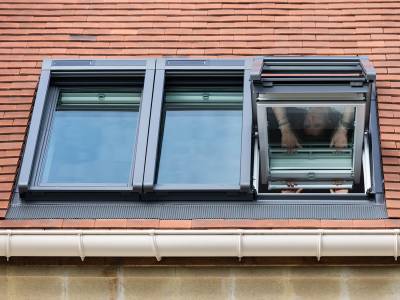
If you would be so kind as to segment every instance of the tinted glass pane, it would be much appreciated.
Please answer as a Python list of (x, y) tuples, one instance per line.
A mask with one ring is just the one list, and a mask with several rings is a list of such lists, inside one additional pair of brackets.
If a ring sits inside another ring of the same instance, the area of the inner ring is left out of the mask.
[(98, 104), (105, 105), (109, 104), (116, 105), (123, 105), (136, 104), (140, 102), (141, 94), (136, 92), (64, 92), (66, 91), (60, 93), (60, 105), (69, 105), (92, 104)]
[(205, 91), (203, 92), (170, 92), (166, 93), (165, 100), (166, 102), (181, 103), (201, 103), (201, 104), (213, 102), (214, 103), (222, 103), (227, 102), (232, 103), (236, 102), (241, 103), (243, 99), (243, 94), (240, 92), (211, 92)]
[(165, 116), (165, 120), (159, 164), (158, 178), (157, 182), (161, 184), (228, 184), (235, 185), (239, 184), (240, 170), (241, 135), (242, 121), (242, 112), (238, 110), (167, 110)]
[(103, 111), (56, 111), (54, 117), (45, 158), (41, 184), (91, 184), (112, 183), (122, 185), (128, 184), (136, 135), (138, 112), (132, 111)]
[(267, 111), (269, 123), (268, 132), (270, 163), (270, 171), (285, 169), (299, 170), (338, 169), (352, 169), (354, 125), (354, 115), (355, 109), (343, 106), (336, 106), (334, 107), (300, 107), (268, 108)]

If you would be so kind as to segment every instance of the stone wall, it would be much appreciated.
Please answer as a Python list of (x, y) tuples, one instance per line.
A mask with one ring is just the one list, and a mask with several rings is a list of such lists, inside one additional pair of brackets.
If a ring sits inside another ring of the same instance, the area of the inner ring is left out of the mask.
[(209, 300), (218, 299), (249, 299), (253, 300), (260, 299), (365, 299), (400, 299), (400, 269), (394, 266), (378, 267), (228, 267), (175, 267), (95, 266), (86, 265), (76, 266), (67, 265), (49, 266), (27, 266), (6, 264), (0, 266), (0, 299), (38, 299), (42, 300), (51, 299), (82, 299), (89, 300), (114, 299), (119, 300), (142, 299), (205, 299)]

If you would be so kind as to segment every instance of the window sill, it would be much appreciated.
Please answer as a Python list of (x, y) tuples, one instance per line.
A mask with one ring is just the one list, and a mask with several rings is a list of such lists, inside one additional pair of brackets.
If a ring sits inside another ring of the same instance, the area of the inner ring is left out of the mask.
[(378, 205), (376, 199), (366, 200), (356, 200), (344, 195), (334, 201), (328, 201), (313, 199), (297, 199), (269, 200), (241, 201), (208, 201), (206, 196), (203, 201), (154, 201), (148, 202), (131, 200), (127, 201), (73, 201), (28, 201), (20, 199), (19, 194), (15, 194), (5, 219), (129, 219), (151, 219), (172, 220), (213, 219), (251, 219), (255, 220), (276, 219), (315, 219), (338, 220), (363, 220), (384, 219), (388, 217), (384, 203)]

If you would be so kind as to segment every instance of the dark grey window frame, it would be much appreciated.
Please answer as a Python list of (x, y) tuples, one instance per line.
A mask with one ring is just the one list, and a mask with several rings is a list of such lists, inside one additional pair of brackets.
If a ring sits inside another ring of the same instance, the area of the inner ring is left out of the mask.
[[(351, 194), (289, 194), (267, 193), (258, 194), (257, 199), (264, 200), (268, 200), (272, 203), (285, 203), (289, 204), (312, 203), (324, 203), (329, 204), (342, 203), (355, 204), (370, 203), (374, 205), (384, 205), (385, 201), (384, 195), (382, 163), (381, 159), (380, 138), (377, 106), (376, 83), (376, 74), (375, 70), (367, 57), (363, 56), (341, 57), (320, 57), (316, 56), (302, 57), (283, 57), (276, 56), (272, 57), (259, 57), (254, 60), (251, 76), (251, 81), (253, 112), (254, 120), (257, 120), (257, 100), (258, 94), (272, 89), (276, 92), (287, 92), (287, 86), (279, 86), (279, 83), (286, 80), (298, 82), (305, 81), (310, 85), (303, 87), (305, 93), (321, 90), (321, 78), (316, 78), (302, 77), (286, 79), (276, 77), (272, 77), (264, 79), (262, 75), (264, 68), (275, 71), (284, 73), (288, 71), (298, 70), (300, 72), (307, 72), (307, 69), (312, 69), (313, 71), (339, 73), (342, 71), (348, 71), (353, 69), (352, 65), (357, 64), (364, 77), (356, 79), (348, 77), (341, 77), (335, 76), (324, 78), (328, 81), (335, 82), (347, 82), (349, 88), (345, 87), (343, 91), (347, 92), (351, 88), (355, 90), (367, 89), (367, 103), (365, 111), (365, 118), (364, 137), (368, 144), (371, 172), (371, 187), (365, 194), (361, 193)], [(308, 64), (307, 68), (304, 68), (304, 64)], [(303, 88), (296, 87), (296, 91)], [(277, 88), (273, 85), (278, 82)], [(342, 91), (343, 86), (338, 88)], [(315, 87), (311, 85), (315, 82)]]
[[(115, 192), (133, 191), (142, 192), (142, 182), (147, 144), (148, 122), (150, 115), (155, 69), (155, 60), (150, 58), (145, 60), (43, 60), (42, 71), (37, 92), (26, 144), (17, 184), (19, 194), (23, 195), (28, 192), (86, 192), (90, 191)], [(60, 88), (52, 84), (53, 78), (72, 78), (86, 75), (109, 79), (118, 76), (139, 76), (143, 78), (142, 98), (139, 108), (139, 117), (137, 129), (137, 135), (133, 157), (133, 165), (128, 186), (117, 186), (105, 183), (97, 186), (73, 185), (69, 186), (57, 185), (49, 187), (43, 187), (36, 184), (39, 164), (42, 159), (44, 145), (43, 143), (49, 131), (51, 117), (54, 112)]]
[[(236, 193), (242, 193), (247, 194), (246, 199), (252, 199), (252, 184), (251, 180), (252, 164), (252, 114), (251, 93), (249, 81), (252, 64), (252, 59), (181, 59), (176, 58), (172, 59), (157, 59), (153, 101), (150, 124), (149, 135), (143, 186), (144, 196), (150, 199), (190, 199), (192, 197), (196, 198), (199, 191), (203, 198), (205, 197), (204, 192), (212, 199), (217, 193), (224, 198), (229, 192), (234, 198), (239, 198)], [(177, 72), (189, 72), (193, 74), (204, 72), (210, 73), (214, 72), (220, 76), (231, 71), (239, 71), (243, 73), (243, 97), (242, 120), (241, 150), (240, 173), (240, 184), (231, 186), (214, 184), (194, 185), (187, 184), (181, 185), (176, 184), (166, 185), (155, 184), (156, 177), (161, 129), (165, 82), (166, 77), (170, 71)], [(192, 194), (189, 198), (187, 194)]]

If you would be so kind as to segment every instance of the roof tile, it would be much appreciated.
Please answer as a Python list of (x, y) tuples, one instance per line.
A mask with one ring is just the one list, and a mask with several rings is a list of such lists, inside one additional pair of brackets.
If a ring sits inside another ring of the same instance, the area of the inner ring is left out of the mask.
[(192, 226), (192, 220), (160, 220), (159, 223), (159, 228), (162, 229), (190, 229)]
[(96, 219), (94, 224), (94, 228), (119, 228), (123, 229), (127, 227), (127, 220), (125, 219)]

